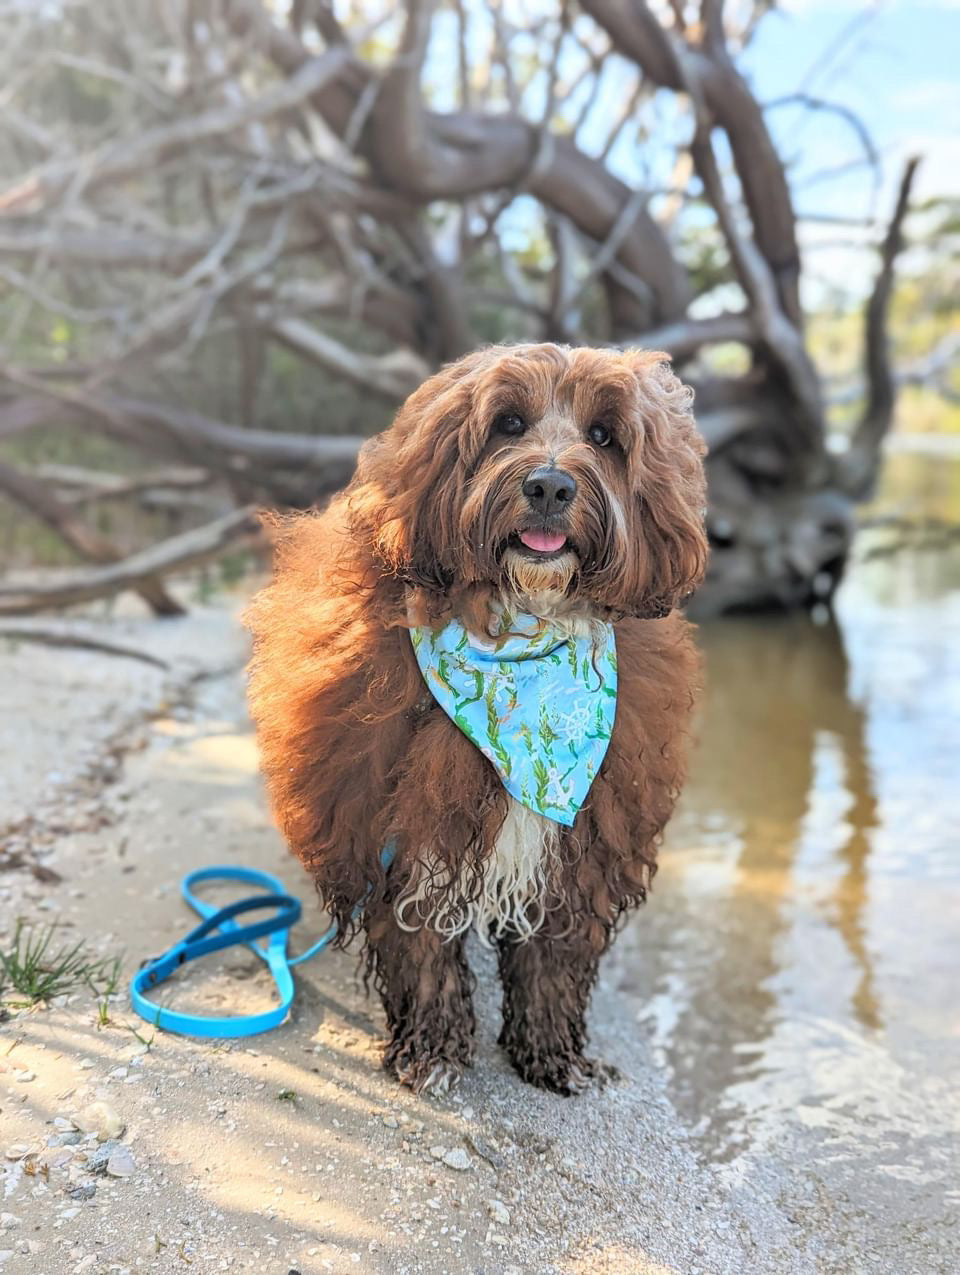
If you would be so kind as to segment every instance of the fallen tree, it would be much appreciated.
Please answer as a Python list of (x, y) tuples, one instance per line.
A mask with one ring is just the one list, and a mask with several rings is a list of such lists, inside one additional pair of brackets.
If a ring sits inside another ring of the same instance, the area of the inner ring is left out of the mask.
[(73, 606), (109, 596), (126, 589), (142, 590), (145, 583), (165, 574), (185, 570), (219, 556), (225, 548), (242, 538), (249, 539), (259, 534), (259, 524), (253, 506), (234, 510), (204, 525), (153, 545), (146, 549), (110, 564), (67, 572), (39, 582), (0, 584), (0, 617), (20, 616), (43, 610)]
[[(805, 341), (798, 220), (784, 162), (737, 60), (767, 5), (735, 21), (713, 0), (698, 9), (633, 0), (559, 0), (516, 27), (500, 5), (439, 9), (427, 0), (382, 8), (361, 3), (345, 25), (324, 0), (278, 8), (259, 0), (78, 0), (54, 18), (42, 5), (8, 14), (0, 124), (0, 171), (17, 175), (0, 187), (0, 444), (41, 428), (103, 433), (155, 464), (200, 472), (238, 503), (310, 505), (347, 480), (361, 439), (431, 369), (487, 339), (631, 343), (667, 349), (697, 389), (699, 422), (709, 445), (711, 573), (697, 601), (702, 612), (761, 606), (802, 607), (832, 596), (850, 548), (855, 502), (872, 489), (896, 397), (885, 326), (916, 161), (907, 164), (878, 249), (877, 281), (864, 311), (862, 414), (844, 458), (827, 451), (825, 391)], [(82, 528), (82, 503), (12, 463), (0, 472), (0, 486), (86, 558), (107, 563), (116, 550)], [(104, 568), (96, 578), (138, 588), (158, 612), (172, 609), (158, 578)], [(276, 405), (277, 386), (295, 382), (317, 406), (291, 425)], [(61, 605), (70, 593), (0, 594), (3, 608)], [(675, 95), (677, 125), (665, 132), (650, 106), (664, 92)], [(711, 352), (732, 344), (742, 351), (741, 372), (726, 374)], [(666, 184), (641, 179), (646, 151), (673, 174)], [(804, 93), (789, 99), (814, 112), (840, 108)], [(877, 158), (860, 123), (844, 114), (871, 163)], [(44, 338), (54, 324), (69, 337), (51, 353)], [(611, 85), (623, 106), (610, 118)]]

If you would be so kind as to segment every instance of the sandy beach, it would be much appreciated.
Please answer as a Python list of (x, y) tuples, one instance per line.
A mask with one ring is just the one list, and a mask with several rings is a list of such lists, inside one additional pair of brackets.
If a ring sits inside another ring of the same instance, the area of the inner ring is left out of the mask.
[[(363, 994), (352, 954), (324, 954), (298, 972), (295, 1011), (282, 1028), (248, 1042), (210, 1043), (155, 1031), (131, 1014), (125, 984), (139, 961), (164, 949), (193, 922), (177, 891), (183, 872), (208, 863), (241, 863), (277, 873), (306, 906), (292, 948), (301, 951), (325, 925), (307, 880), (269, 823), (243, 698), (245, 638), (236, 618), (241, 603), (228, 599), (169, 625), (132, 614), (85, 624), (169, 662), (167, 671), (134, 660), (22, 643), (4, 653), (3, 771), (0, 822), (21, 865), (0, 875), (0, 912), (5, 946), (20, 915), (36, 925), (56, 921), (65, 940), (82, 939), (96, 954), (123, 954), (123, 979), (105, 1006), (83, 989), (42, 1008), (17, 1011), (0, 1026), (0, 1270), (4, 1275), (150, 1271), (366, 1272), (399, 1275), (562, 1273), (729, 1275), (741, 1272), (931, 1272), (955, 1269), (942, 1230), (894, 1217), (885, 1229), (802, 1165), (768, 1156), (730, 1166), (706, 1160), (673, 1104), (644, 1026), (619, 990), (624, 970), (614, 959), (604, 965), (591, 1016), (593, 1052), (606, 1062), (610, 1080), (577, 1099), (561, 1099), (521, 1084), (497, 1047), (498, 993), (491, 956), (475, 941), (471, 957), (479, 974), (477, 1062), (453, 1096), (418, 1100), (380, 1071), (381, 1007)], [(252, 953), (235, 947), (168, 983), (162, 994), (184, 1009), (243, 1012), (270, 1004), (272, 985)]]

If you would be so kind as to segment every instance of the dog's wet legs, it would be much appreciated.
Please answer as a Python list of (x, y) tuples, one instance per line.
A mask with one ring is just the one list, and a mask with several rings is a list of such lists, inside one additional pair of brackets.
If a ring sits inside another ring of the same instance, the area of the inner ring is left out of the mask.
[(390, 903), (385, 903), (375, 914), (365, 916), (369, 960), (374, 981), (385, 1010), (389, 1035), (383, 1058), (384, 1067), (415, 1092), (447, 1090), (472, 1061), (475, 1021), (472, 1000), (474, 978), (466, 962), (462, 935), (444, 942), (440, 935), (425, 927), (409, 932), (398, 925)]
[(584, 1055), (587, 1039), (585, 1020), (590, 995), (596, 978), (599, 956), (584, 939), (566, 936), (559, 938), (541, 933), (522, 941), (503, 938), (498, 943), (499, 967), (503, 988), (503, 1025), (499, 1040), (519, 1075), (529, 1083), (567, 1096), (584, 1089), (597, 1068)]

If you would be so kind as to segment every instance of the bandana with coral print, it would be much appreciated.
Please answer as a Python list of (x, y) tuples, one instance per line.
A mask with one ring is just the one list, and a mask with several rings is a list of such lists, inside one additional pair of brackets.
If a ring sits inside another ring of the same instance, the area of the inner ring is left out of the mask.
[(590, 637), (573, 636), (531, 615), (501, 614), (499, 638), (479, 637), (454, 620), (439, 629), (411, 628), (412, 643), (421, 672), (435, 700), (496, 769), (507, 791), (525, 806), (562, 825), (572, 825), (606, 754), (614, 722), (617, 691), (617, 663), (613, 625), (596, 624)]

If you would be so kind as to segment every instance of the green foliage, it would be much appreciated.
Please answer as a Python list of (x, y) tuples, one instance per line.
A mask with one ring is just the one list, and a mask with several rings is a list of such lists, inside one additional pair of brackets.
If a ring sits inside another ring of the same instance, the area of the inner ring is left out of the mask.
[(249, 573), (254, 563), (254, 557), (251, 552), (242, 550), (223, 553), (218, 562), (218, 567), (221, 583), (228, 588), (237, 584)]
[(120, 958), (97, 957), (91, 954), (82, 940), (71, 944), (55, 945), (57, 927), (53, 925), (40, 928), (29, 927), (22, 921), (17, 921), (11, 946), (5, 951), (0, 951), (0, 994), (13, 1004), (11, 992), (28, 1005), (36, 1004), (85, 986), (104, 1001), (117, 989), (120, 969)]
[(898, 401), (897, 416), (898, 426), (903, 432), (926, 434), (951, 434), (960, 435), (960, 402), (948, 400), (934, 388), (926, 386), (906, 386), (901, 391)]

